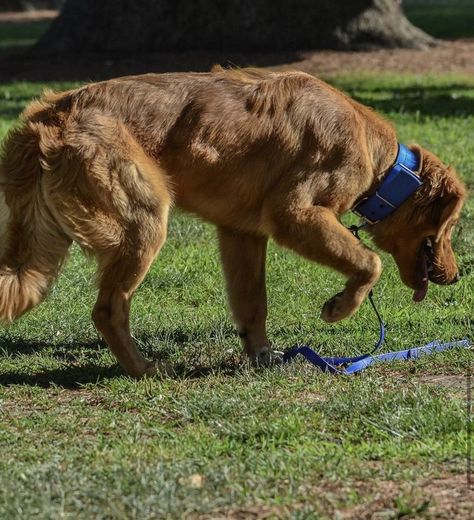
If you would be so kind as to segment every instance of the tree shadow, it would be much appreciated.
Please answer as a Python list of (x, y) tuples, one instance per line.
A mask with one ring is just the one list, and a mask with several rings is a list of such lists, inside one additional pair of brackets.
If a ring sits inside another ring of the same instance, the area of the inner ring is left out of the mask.
[[(452, 117), (469, 116), (474, 114), (474, 96), (466, 94), (474, 92), (474, 86), (466, 85), (455, 83), (438, 86), (407, 86), (390, 89), (384, 88), (364, 89), (362, 94), (356, 90), (347, 89), (348, 94), (358, 101), (373, 108), (377, 111), (385, 113), (407, 113), (430, 117)], [(372, 93), (376, 94), (385, 93), (386, 95), (379, 98), (371, 97)]]
[(16, 120), (22, 111), (24, 107), (12, 107), (0, 105), (0, 119), (9, 120)]
[(224, 66), (233, 65), (241, 67), (247, 66), (264, 67), (287, 64), (297, 62), (303, 59), (302, 53), (295, 51), (257, 52), (241, 52), (209, 51), (198, 51), (160, 52), (136, 54), (85, 54), (61, 56), (48, 56), (47, 61), (43, 58), (38, 58), (26, 51), (11, 51), (7, 54), (0, 54), (0, 82), (7, 82), (19, 80), (43, 82), (96, 81), (122, 76), (148, 73), (179, 72), (208, 72), (216, 63)]

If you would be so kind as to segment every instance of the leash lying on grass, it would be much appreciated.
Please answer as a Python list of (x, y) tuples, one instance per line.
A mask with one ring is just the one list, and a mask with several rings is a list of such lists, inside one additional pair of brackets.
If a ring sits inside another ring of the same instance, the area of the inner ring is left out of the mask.
[[(396, 360), (404, 360), (415, 359), (423, 355), (430, 355), (434, 353), (454, 348), (468, 348), (470, 345), (470, 340), (466, 339), (443, 343), (438, 339), (425, 345), (409, 349), (385, 353), (374, 355), (381, 347), (385, 341), (385, 326), (382, 318), (376, 307), (373, 297), (372, 290), (369, 295), (369, 300), (379, 322), (379, 338), (375, 346), (371, 352), (362, 355), (351, 357), (321, 357), (314, 350), (308, 346), (298, 346), (291, 349), (283, 354), (283, 364), (293, 360), (296, 356), (300, 355), (307, 359), (311, 364), (325, 372), (350, 375), (361, 371), (376, 362), (384, 362)], [(358, 231), (366, 225), (364, 224), (360, 226), (350, 226), (350, 231), (360, 240)]]
[[(453, 348), (458, 347), (466, 348), (470, 346), (469, 340), (464, 339), (452, 342), (442, 343), (435, 341), (420, 347), (376, 355), (367, 354), (357, 357), (321, 357), (313, 350), (307, 346), (296, 347), (285, 353), (282, 359), (284, 363), (290, 361), (299, 354), (303, 356), (311, 363), (325, 372), (336, 374), (344, 374), (348, 375), (360, 372), (375, 362), (382, 362), (396, 360), (402, 360), (415, 359), (423, 355), (427, 355)], [(347, 363), (349, 365), (344, 367)]]

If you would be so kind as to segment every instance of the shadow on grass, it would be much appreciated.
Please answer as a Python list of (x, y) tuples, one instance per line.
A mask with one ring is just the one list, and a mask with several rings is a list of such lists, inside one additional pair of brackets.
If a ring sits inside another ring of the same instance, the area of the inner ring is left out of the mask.
[[(381, 89), (368, 90), (363, 93), (356, 90), (346, 89), (353, 98), (362, 103), (370, 106), (379, 112), (390, 113), (396, 112), (401, 113), (417, 114), (429, 117), (450, 117), (469, 116), (474, 114), (474, 86), (453, 83), (442, 86), (429, 86), (425, 87), (409, 86), (390, 89)], [(376, 98), (382, 93), (381, 99)]]
[[(124, 376), (124, 372), (118, 364), (111, 366), (90, 362), (77, 365), (78, 357), (83, 358), (87, 351), (96, 352), (107, 348), (105, 342), (96, 340), (88, 342), (65, 343), (57, 345), (43, 341), (23, 341), (16, 339), (3, 338), (1, 342), (1, 349), (0, 354), (13, 359), (21, 356), (37, 354), (49, 349), (48, 357), (60, 362), (64, 365), (58, 368), (42, 370), (40, 367), (35, 373), (26, 373), (14, 369), (0, 373), (0, 386), (21, 385), (37, 386), (45, 388), (56, 386), (69, 389), (77, 389), (89, 383), (95, 383), (118, 377)], [(166, 365), (166, 369), (159, 370), (156, 377), (160, 378), (177, 380), (202, 378), (217, 373), (232, 377), (240, 369), (241, 365), (236, 359), (225, 360), (214, 364), (211, 362), (207, 364), (194, 361), (188, 364), (182, 362), (174, 363), (168, 361), (170, 353), (161, 351), (159, 358), (154, 360), (159, 364), (161, 362)], [(178, 332), (173, 336), (179, 337), (186, 340), (195, 335)], [(143, 338), (138, 338), (138, 343), (147, 343)]]
[(122, 76), (148, 73), (179, 72), (207, 72), (216, 64), (242, 66), (264, 67), (280, 65), (297, 62), (302, 59), (301, 53), (289, 51), (275, 52), (246, 52), (202, 51), (165, 52), (133, 54), (84, 54), (60, 57), (56, 56), (50, 56), (46, 59), (47, 66), (44, 58), (35, 58), (29, 52), (13, 51), (0, 53), (0, 82), (9, 82), (15, 80), (44, 82), (59, 81), (97, 81)]
[(426, 32), (438, 38), (472, 38), (474, 35), (474, 5), (470, 2), (455, 0), (449, 0), (439, 1), (433, 2), (409, 2), (404, 3), (404, 10), (407, 16), (412, 23)]
[(103, 340), (97, 339), (86, 341), (68, 341), (61, 343), (56, 343), (53, 341), (36, 340), (30, 341), (26, 341), (18, 337), (11, 337), (8, 333), (4, 333), (0, 338), (0, 353), (10, 358), (16, 358), (23, 355), (37, 354), (45, 350), (52, 350), (51, 355), (56, 358), (65, 360), (75, 358), (75, 354), (81, 351), (87, 350), (96, 351), (108, 348)]
[(24, 385), (48, 388), (52, 386), (56, 386), (68, 389), (77, 389), (89, 383), (95, 383), (120, 376), (122, 373), (119, 366), (107, 367), (91, 364), (75, 367), (74, 366), (48, 370), (32, 374), (19, 373), (16, 371), (5, 372), (0, 375), (0, 386)]
[(22, 111), (24, 107), (14, 107), (2, 106), (0, 105), (1, 106), (0, 111), (0, 119), (7, 120), (16, 120)]
[(96, 351), (106, 347), (105, 343), (98, 341), (67, 343), (56, 345), (50, 342), (42, 341), (25, 341), (18, 338), (11, 338), (7, 335), (1, 338), (1, 345), (0, 354), (13, 360), (21, 356), (37, 355), (49, 350), (49, 356), (55, 360), (64, 363), (63, 367), (49, 370), (45, 370), (35, 373), (26, 373), (15, 370), (0, 373), (0, 385), (6, 386), (13, 385), (27, 385), (45, 387), (56, 385), (66, 388), (78, 388), (85, 384), (117, 376), (121, 374), (120, 367), (105, 367), (91, 363), (79, 367), (74, 365), (77, 361), (78, 354), (83, 354), (85, 350)]
[[(56, 386), (67, 389), (77, 389), (87, 384), (100, 382), (125, 376), (119, 365), (105, 367), (91, 363), (79, 366), (67, 366), (55, 369), (46, 370), (32, 374), (27, 374), (11, 371), (0, 374), (0, 386), (25, 385), (46, 388)], [(161, 379), (186, 380), (205, 378), (217, 373), (232, 377), (239, 371), (240, 365), (236, 363), (222, 362), (211, 366), (202, 365), (189, 367), (182, 363), (170, 366), (168, 370), (153, 376)]]

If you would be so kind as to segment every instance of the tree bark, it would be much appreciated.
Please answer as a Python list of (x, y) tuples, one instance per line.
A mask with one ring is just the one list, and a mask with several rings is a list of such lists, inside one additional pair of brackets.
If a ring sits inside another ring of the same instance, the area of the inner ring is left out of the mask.
[(42, 54), (96, 52), (113, 53), (128, 53), (181, 50), (270, 51), (316, 49), (362, 50), (389, 47), (422, 48), (433, 45), (435, 40), (411, 24), (404, 15), (396, 0), (194, 0), (100, 0), (67, 0), (60, 15), (37, 45), (35, 51)]

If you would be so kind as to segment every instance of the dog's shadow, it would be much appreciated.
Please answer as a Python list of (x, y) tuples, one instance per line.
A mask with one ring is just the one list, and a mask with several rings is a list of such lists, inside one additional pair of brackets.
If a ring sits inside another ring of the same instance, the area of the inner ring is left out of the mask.
[[(93, 340), (86, 342), (79, 342), (55, 345), (51, 357), (61, 362), (61, 367), (49, 369), (39, 369), (29, 372), (16, 369), (0, 372), (0, 386), (25, 385), (47, 388), (52, 386), (56, 386), (68, 389), (77, 389), (91, 383), (95, 384), (120, 377), (125, 377), (125, 373), (117, 363), (111, 366), (104, 366), (99, 362), (77, 363), (77, 354), (86, 351), (94, 351), (107, 350), (106, 344), (101, 340)], [(215, 373), (225, 374), (232, 377), (240, 370), (242, 365), (234, 359), (226, 360), (213, 364), (202, 364), (170, 363), (167, 359), (166, 353), (161, 353), (159, 363), (166, 365), (166, 369), (158, 370), (156, 378), (181, 380), (207, 377)], [(23, 341), (7, 338), (2, 338), (0, 355), (14, 359), (20, 356), (37, 354), (46, 349), (51, 349), (51, 344), (44, 341)]]

